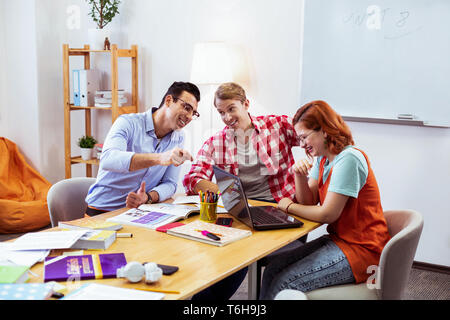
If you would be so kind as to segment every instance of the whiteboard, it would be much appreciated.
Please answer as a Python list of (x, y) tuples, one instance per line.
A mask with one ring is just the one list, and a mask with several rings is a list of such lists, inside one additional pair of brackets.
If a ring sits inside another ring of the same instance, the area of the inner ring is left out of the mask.
[(398, 114), (412, 114), (422, 121), (442, 123), (450, 123), (450, 0), (387, 0), (383, 1), (351, 0), (305, 0), (301, 93), (301, 105), (315, 99), (325, 100), (342, 116), (396, 119)]

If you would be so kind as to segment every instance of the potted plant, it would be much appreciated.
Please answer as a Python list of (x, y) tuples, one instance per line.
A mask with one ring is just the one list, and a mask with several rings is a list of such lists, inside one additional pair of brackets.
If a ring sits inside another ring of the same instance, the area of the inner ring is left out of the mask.
[(94, 146), (97, 142), (98, 141), (91, 136), (82, 136), (78, 141), (78, 146), (80, 147), (81, 151), (81, 158), (84, 160), (90, 160), (92, 157), (92, 153)]
[(90, 48), (94, 50), (103, 50), (104, 46), (105, 38), (111, 39), (110, 36), (110, 30), (104, 28), (107, 24), (111, 22), (114, 17), (119, 14), (118, 7), (120, 3), (120, 0), (86, 0), (90, 6), (90, 12), (89, 14), (94, 22), (96, 23), (97, 27), (96, 29), (88, 29), (88, 33)]

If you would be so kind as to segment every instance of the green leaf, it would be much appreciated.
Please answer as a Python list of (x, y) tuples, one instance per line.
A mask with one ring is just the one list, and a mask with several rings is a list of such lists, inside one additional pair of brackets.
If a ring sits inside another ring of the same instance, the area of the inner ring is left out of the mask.
[(120, 3), (120, 0), (84, 0), (91, 6), (91, 10), (89, 14), (94, 22), (96, 23), (98, 28), (101, 29), (106, 26), (110, 22), (111, 22), (114, 17), (119, 14), (118, 7)]
[(94, 146), (97, 142), (98, 141), (91, 136), (82, 136), (78, 141), (78, 146), (81, 148), (93, 148)]

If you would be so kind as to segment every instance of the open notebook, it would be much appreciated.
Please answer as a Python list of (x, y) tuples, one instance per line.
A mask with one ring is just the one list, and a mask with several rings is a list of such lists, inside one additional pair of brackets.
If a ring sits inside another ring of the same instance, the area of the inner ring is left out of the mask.
[(199, 213), (199, 208), (197, 207), (185, 205), (177, 205), (166, 203), (159, 203), (155, 204), (146, 204), (139, 206), (136, 210), (136, 208), (131, 209), (119, 215), (107, 219), (107, 221), (128, 225), (142, 227), (150, 229), (155, 229), (163, 225), (188, 218), (192, 214)]

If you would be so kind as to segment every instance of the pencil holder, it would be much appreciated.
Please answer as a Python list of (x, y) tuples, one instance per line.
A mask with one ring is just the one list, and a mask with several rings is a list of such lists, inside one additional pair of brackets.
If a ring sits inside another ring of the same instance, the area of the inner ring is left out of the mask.
[(217, 202), (212, 203), (202, 202), (200, 204), (200, 220), (211, 223), (215, 222), (217, 218)]

